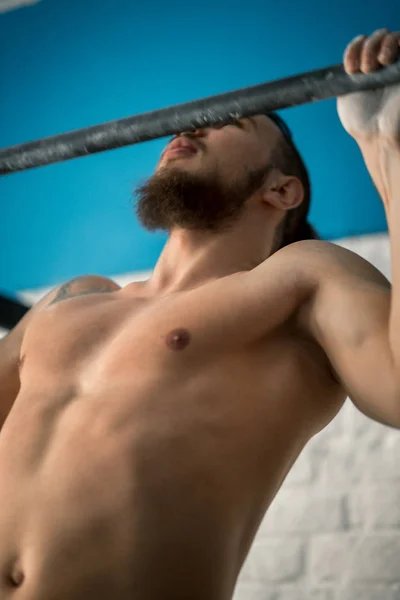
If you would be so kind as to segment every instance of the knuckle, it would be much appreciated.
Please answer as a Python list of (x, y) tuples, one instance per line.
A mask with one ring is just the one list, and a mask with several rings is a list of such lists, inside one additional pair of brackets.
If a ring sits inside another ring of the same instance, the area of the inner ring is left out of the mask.
[(377, 38), (371, 37), (365, 41), (364, 47), (364, 51), (366, 54), (370, 54), (370, 53), (375, 51), (376, 49), (380, 47), (381, 43)]
[(360, 59), (362, 47), (360, 44), (356, 44), (358, 45), (353, 45), (348, 47), (344, 55), (345, 59), (345, 62), (349, 62), (351, 63), (358, 62)]
[(379, 54), (380, 56), (386, 58), (391, 57), (396, 54), (396, 53), (393, 47), (386, 45), (382, 47)]
[(365, 44), (362, 55), (363, 62), (367, 64), (373, 64), (376, 62), (377, 56), (381, 50), (381, 44), (377, 43), (377, 39), (369, 38)]
[(376, 65), (378, 61), (377, 58), (377, 53), (375, 52), (366, 52), (363, 56), (361, 61), (363, 66), (370, 67)]
[(380, 37), (382, 36), (390, 33), (388, 29), (386, 28), (382, 28), (375, 30), (371, 37)]
[(399, 47), (398, 38), (395, 34), (390, 34), (392, 35), (386, 37), (383, 41), (380, 49), (379, 56), (383, 59), (395, 59), (399, 51)]
[(361, 34), (357, 36), (350, 42), (349, 46), (355, 47), (353, 46), (359, 46), (363, 44), (367, 38), (368, 37), (364, 34)]

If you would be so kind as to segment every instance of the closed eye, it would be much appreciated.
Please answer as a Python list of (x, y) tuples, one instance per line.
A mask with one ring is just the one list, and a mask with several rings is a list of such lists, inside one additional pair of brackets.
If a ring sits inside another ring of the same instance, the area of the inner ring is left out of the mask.
[(213, 125), (213, 128), (216, 129), (220, 129), (227, 126), (235, 126), (243, 130), (244, 126), (243, 122), (239, 119), (235, 119), (231, 122), (227, 124), (219, 124)]

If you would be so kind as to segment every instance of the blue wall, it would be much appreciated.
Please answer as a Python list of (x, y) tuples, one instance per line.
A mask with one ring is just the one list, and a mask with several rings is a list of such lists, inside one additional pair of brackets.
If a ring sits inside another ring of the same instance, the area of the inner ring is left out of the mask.
[[(373, 0), (336, 0), (331, 4), (317, 0), (231, 0), (225, 3), (208, 0), (196, 3), (181, 0), (136, 2), (129, 0), (44, 0), (35, 6), (0, 15), (0, 147), (10, 145), (274, 79), (340, 62), (345, 45), (353, 36), (385, 26), (397, 30), (400, 20), (400, 6), (398, 0), (387, 0), (378, 5)], [(0, 288), (10, 292), (24, 288), (47, 285), (84, 273), (112, 274), (152, 268), (165, 242), (165, 235), (147, 233), (137, 224), (132, 208), (131, 189), (140, 178), (150, 175), (165, 141), (161, 140), (1, 178), (2, 250), (0, 257)], [(386, 230), (384, 212), (354, 143), (340, 127), (333, 100), (284, 111), (311, 171), (315, 196), (310, 218), (326, 239)]]

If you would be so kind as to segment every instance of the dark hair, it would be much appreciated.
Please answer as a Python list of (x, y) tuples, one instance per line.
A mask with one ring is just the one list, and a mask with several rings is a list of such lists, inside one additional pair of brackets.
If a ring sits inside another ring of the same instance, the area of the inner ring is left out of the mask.
[(320, 239), (319, 235), (307, 220), (311, 199), (311, 185), (308, 171), (300, 154), (294, 143), (290, 129), (280, 116), (275, 113), (271, 113), (266, 115), (277, 124), (283, 134), (283, 138), (279, 143), (273, 154), (273, 166), (277, 168), (287, 175), (291, 175), (297, 177), (303, 185), (304, 193), (304, 198), (301, 204), (294, 209), (289, 211), (277, 229), (274, 247), (274, 252), (294, 242), (309, 239)]

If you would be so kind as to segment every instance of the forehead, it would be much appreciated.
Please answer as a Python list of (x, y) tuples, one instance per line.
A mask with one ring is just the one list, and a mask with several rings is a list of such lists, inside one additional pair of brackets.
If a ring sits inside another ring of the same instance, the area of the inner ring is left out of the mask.
[(276, 123), (266, 115), (256, 115), (248, 118), (251, 121), (258, 136), (262, 141), (267, 143), (269, 147), (274, 146), (283, 135), (280, 129)]
[(277, 136), (282, 134), (281, 130), (275, 122), (266, 115), (261, 114), (248, 118), (252, 121), (256, 128), (260, 133), (264, 133)]

